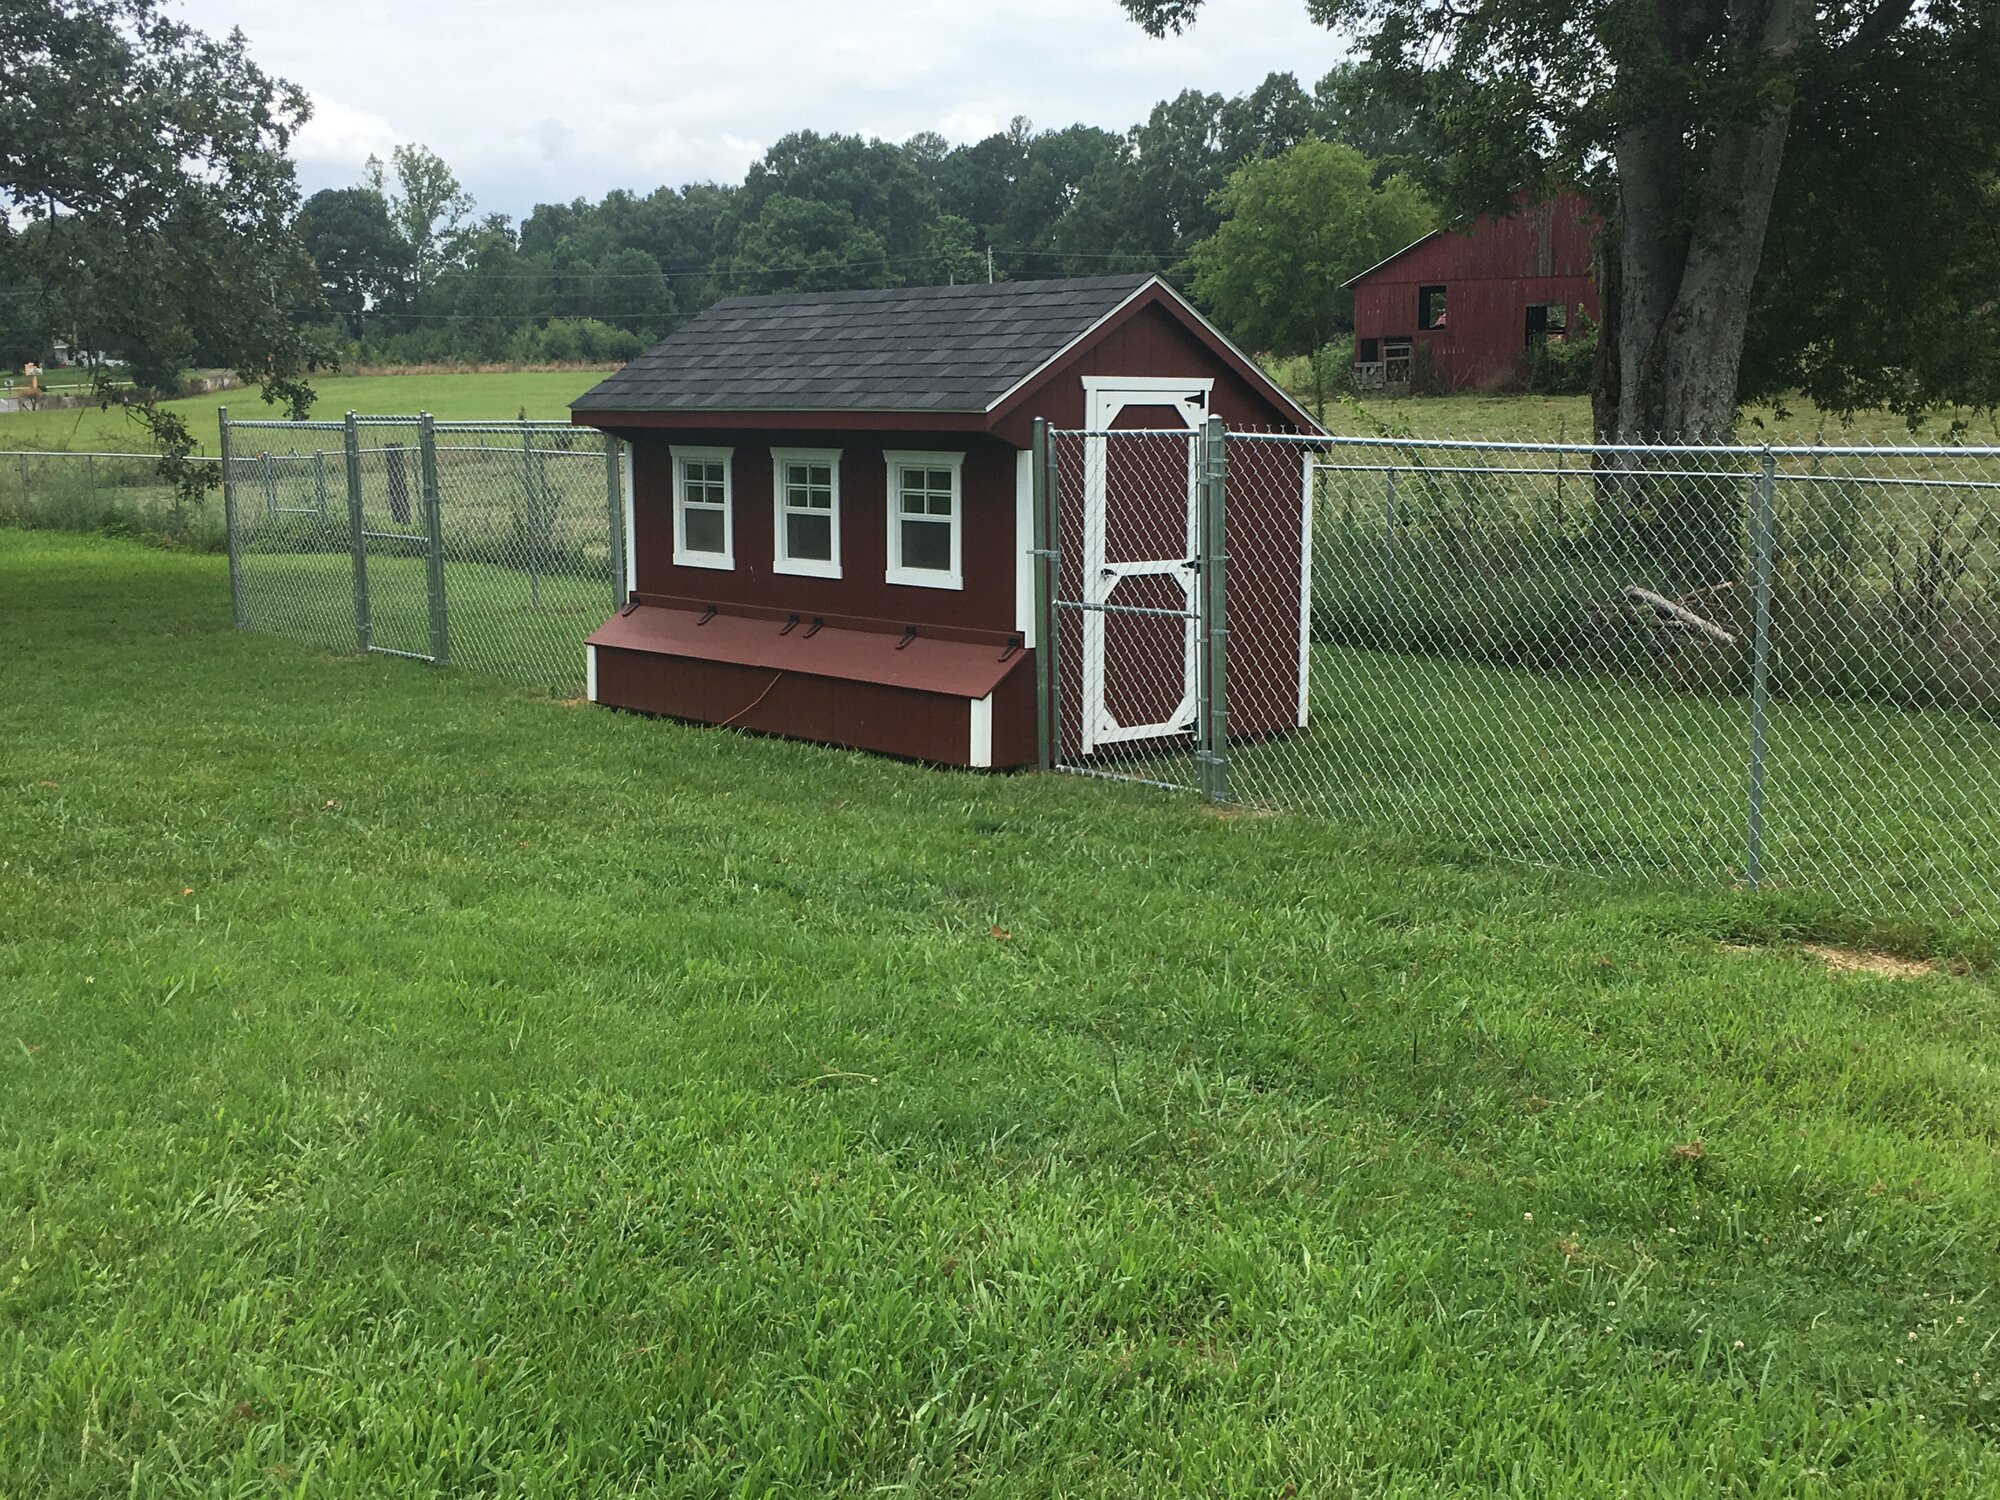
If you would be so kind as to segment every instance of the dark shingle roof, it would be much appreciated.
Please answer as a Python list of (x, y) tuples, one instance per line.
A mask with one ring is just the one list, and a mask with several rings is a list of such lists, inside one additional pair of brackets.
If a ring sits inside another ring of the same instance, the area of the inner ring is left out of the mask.
[(981, 412), (1154, 279), (1143, 274), (1054, 280), (733, 299), (720, 302), (577, 399), (572, 409), (583, 411), (731, 410), (764, 411), (851, 410)]

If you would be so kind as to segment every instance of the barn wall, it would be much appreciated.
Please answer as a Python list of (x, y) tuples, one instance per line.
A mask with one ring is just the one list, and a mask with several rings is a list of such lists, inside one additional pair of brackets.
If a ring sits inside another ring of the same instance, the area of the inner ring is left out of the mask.
[[(1584, 199), (1567, 194), (1500, 220), (1481, 219), (1467, 232), (1439, 235), (1415, 247), (1364, 278), (1356, 287), (1356, 339), (1408, 340), (1429, 352), (1429, 362), (1443, 385), (1452, 390), (1496, 388), (1518, 380), (1524, 370), (1526, 313), (1531, 304), (1563, 303), (1574, 330), (1580, 311), (1595, 321), (1602, 315), (1591, 266), (1595, 221)], [(1420, 288), (1435, 285), (1447, 287), (1446, 328), (1426, 331), (1418, 327)]]

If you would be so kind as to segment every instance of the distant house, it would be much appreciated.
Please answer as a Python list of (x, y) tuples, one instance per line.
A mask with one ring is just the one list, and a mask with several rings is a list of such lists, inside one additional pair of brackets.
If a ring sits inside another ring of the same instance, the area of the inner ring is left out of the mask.
[(1577, 194), (1566, 194), (1521, 208), (1504, 218), (1482, 217), (1466, 229), (1434, 231), (1346, 283), (1356, 297), (1354, 373), (1357, 385), (1394, 390), (1496, 390), (1521, 383), (1531, 351), (1541, 342), (1566, 339), (1578, 326), (1579, 315), (1600, 318), (1600, 304), (1593, 274), (1592, 240), (1599, 222), (1589, 203)]

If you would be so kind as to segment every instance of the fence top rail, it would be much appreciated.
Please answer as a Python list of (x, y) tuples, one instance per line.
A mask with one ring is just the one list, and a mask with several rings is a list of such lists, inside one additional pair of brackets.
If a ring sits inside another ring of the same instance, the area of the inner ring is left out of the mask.
[[(71, 459), (94, 458), (158, 461), (161, 456), (158, 452), (149, 453), (103, 450), (0, 450), (0, 458), (56, 458)], [(190, 454), (187, 459), (194, 462), (219, 462), (216, 455)]]
[[(1587, 455), (1602, 454), (1760, 458), (1834, 459), (1851, 458), (1948, 458), (1986, 460), (2000, 459), (2000, 445), (1897, 444), (1718, 444), (1680, 443), (1521, 441), (1390, 436), (1328, 436), (1227, 429), (1230, 441), (1263, 442), (1321, 449), (1404, 448), (1454, 452)], [(1099, 430), (1080, 431), (1077, 435), (1106, 436), (1113, 434)]]
[[(1343, 450), (1392, 448), (1484, 453), (1603, 455), (1608, 454), (1760, 458), (1948, 458), (1986, 460), (2000, 459), (2000, 445), (1896, 444), (1734, 444), (1594, 442), (1436, 438), (1413, 436), (1339, 436), (1229, 428), (1224, 433), (1230, 441), (1268, 443), (1320, 450)], [(1201, 435), (1193, 429), (1126, 429), (1080, 428), (1049, 430), (1055, 438), (1166, 437), (1192, 438)]]
[[(561, 431), (594, 438), (599, 436), (595, 429), (556, 419), (496, 419), (432, 420), (433, 428), (439, 432), (482, 432)], [(233, 429), (264, 429), (297, 431), (344, 430), (345, 420), (232, 419), (227, 424)], [(354, 414), (356, 426), (420, 426), (427, 414)]]

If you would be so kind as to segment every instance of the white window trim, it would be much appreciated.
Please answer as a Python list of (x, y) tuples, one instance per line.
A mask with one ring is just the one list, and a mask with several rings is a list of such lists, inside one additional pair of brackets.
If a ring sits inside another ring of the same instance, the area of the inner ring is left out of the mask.
[[(670, 445), (673, 479), (674, 565), (733, 571), (735, 567), (733, 552), (733, 448)], [(684, 461), (710, 462), (719, 461), (723, 464), (723, 549), (720, 553), (690, 549), (686, 543)]]
[[(837, 579), (842, 578), (840, 450), (819, 450), (772, 448), (774, 521), (773, 572), (781, 574)], [(802, 463), (826, 465), (831, 471), (830, 560), (793, 559), (785, 555), (788, 543), (786, 465)]]
[[(886, 477), (887, 553), (885, 579), (889, 584), (955, 590), (962, 590), (963, 485), (961, 476), (966, 453), (904, 450), (885, 450)], [(948, 572), (903, 567), (901, 561), (900, 469), (907, 467), (949, 470), (952, 477), (950, 524), (950, 566)]]

